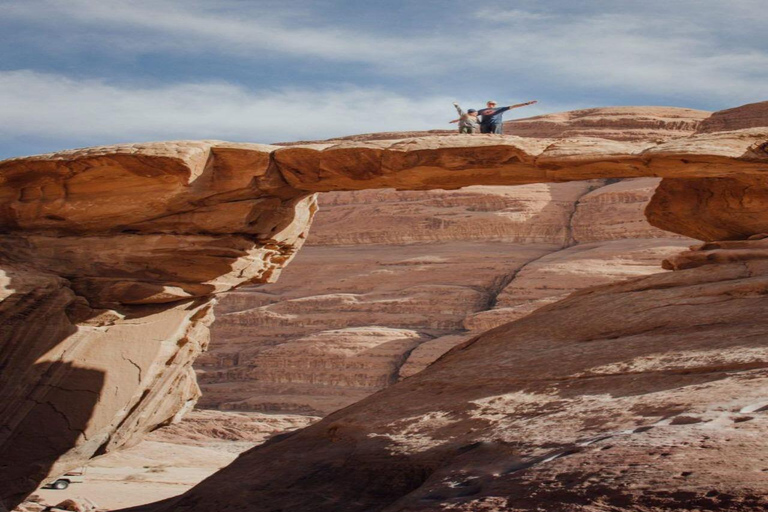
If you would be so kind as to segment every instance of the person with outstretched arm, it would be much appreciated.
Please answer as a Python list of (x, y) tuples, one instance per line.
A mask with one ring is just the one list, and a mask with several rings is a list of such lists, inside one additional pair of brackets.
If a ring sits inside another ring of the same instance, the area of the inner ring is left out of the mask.
[(494, 101), (487, 101), (487, 108), (478, 111), (478, 113), (481, 117), (480, 126), (481, 133), (503, 134), (503, 113), (508, 110), (534, 104), (538, 102), (534, 100), (524, 103), (503, 107), (497, 107), (497, 103)]
[(459, 123), (459, 133), (473, 134), (480, 132), (480, 128), (476, 110), (470, 109), (465, 112), (461, 108), (457, 102), (453, 103), (460, 117), (457, 119), (450, 121), (450, 123)]

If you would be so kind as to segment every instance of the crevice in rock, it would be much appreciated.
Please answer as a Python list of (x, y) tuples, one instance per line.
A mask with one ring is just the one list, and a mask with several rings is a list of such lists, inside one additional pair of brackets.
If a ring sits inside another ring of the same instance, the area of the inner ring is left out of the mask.
[(486, 290), (488, 297), (486, 305), (477, 312), (488, 311), (494, 309), (498, 301), (498, 298), (505, 288), (510, 285), (521, 271), (529, 265), (557, 251), (552, 251), (524, 263), (516, 269), (508, 274), (496, 277)]
[(509, 286), (519, 274), (523, 270), (530, 265), (546, 257), (578, 244), (578, 242), (573, 236), (573, 219), (576, 213), (581, 200), (586, 195), (605, 186), (621, 181), (621, 179), (605, 179), (590, 187), (576, 198), (569, 213), (567, 221), (565, 225), (566, 230), (564, 240), (562, 246), (539, 257), (529, 260), (512, 272), (498, 277), (491, 283), (485, 291), (488, 296), (488, 300), (486, 304), (479, 312), (492, 310), (496, 307), (499, 296), (505, 288)]
[(412, 348), (404, 352), (395, 362), (395, 367), (388, 380), (387, 387), (398, 382), (403, 378), (400, 373), (401, 369), (409, 359), (414, 350), (415, 350), (424, 343), (438, 337), (424, 332), (419, 332), (419, 336), (426, 338), (421, 341)]
[(580, 242), (573, 236), (573, 220), (577, 211), (582, 198), (594, 191), (616, 182), (621, 181), (620, 179), (609, 180), (599, 180), (601, 184), (595, 183), (594, 186), (591, 186), (574, 201), (573, 206), (566, 223), (566, 234), (563, 246), (560, 250), (568, 248), (578, 244)]
[(138, 373), (138, 383), (140, 386), (142, 379), (142, 368), (136, 363), (131, 359), (127, 357), (123, 354), (121, 354), (121, 356), (123, 360), (128, 362), (131, 364), (137, 369)]

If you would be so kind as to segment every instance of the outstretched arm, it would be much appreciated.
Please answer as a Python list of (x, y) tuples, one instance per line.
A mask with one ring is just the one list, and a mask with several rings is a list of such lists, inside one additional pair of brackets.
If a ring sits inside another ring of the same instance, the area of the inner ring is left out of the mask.
[(453, 104), (457, 111), (460, 116), (464, 115), (464, 113), (463, 111), (457, 102), (454, 102)]
[(456, 119), (451, 121), (448, 123), (451, 124), (459, 122), (460, 119)]
[(510, 106), (509, 105), (509, 109), (519, 108), (525, 106), (532, 105), (537, 103), (537, 100), (532, 100), (534, 101), (531, 101), (523, 103)]

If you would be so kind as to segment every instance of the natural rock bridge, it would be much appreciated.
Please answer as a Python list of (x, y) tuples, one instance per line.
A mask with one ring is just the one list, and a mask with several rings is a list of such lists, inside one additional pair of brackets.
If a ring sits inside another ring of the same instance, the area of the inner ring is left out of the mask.
[[(583, 440), (581, 423), (563, 421), (561, 432), (543, 435), (535, 425), (519, 423), (537, 407), (556, 420), (561, 401), (578, 400), (574, 418), (591, 407), (598, 375), (617, 378), (601, 391), (619, 398), (600, 405), (618, 440), (636, 420), (610, 408), (658, 409), (671, 418), (677, 385), (728, 386), (752, 407), (760, 398), (724, 376), (730, 371), (753, 371), (737, 377), (765, 384), (764, 351), (736, 336), (730, 346), (721, 338), (744, 321), (745, 310), (763, 317), (766, 244), (758, 238), (768, 231), (768, 129), (727, 112), (705, 121), (693, 135), (665, 140), (621, 141), (582, 137), (553, 139), (488, 136), (450, 136), (281, 147), (208, 141), (137, 144), (83, 149), (0, 162), (0, 279), (2, 283), (0, 358), (0, 497), (10, 509), (46, 477), (79, 465), (94, 456), (137, 442), (145, 433), (184, 414), (200, 395), (190, 365), (206, 345), (214, 295), (241, 285), (273, 281), (303, 243), (316, 208), (315, 192), (393, 187), (407, 190), (652, 176), (664, 178), (645, 214), (654, 226), (713, 243), (666, 263), (668, 267), (694, 269), (615, 285), (555, 304), (525, 319), (493, 330), (447, 356), (422, 374), (336, 414), (287, 440), (255, 449), (166, 510), (273, 510), (253, 502), (268, 500), (294, 510), (374, 510), (437, 510), (444, 501), (533, 492), (522, 479), (501, 485), (498, 475), (509, 475), (583, 449), (599, 439)], [(677, 323), (703, 319), (714, 313), (706, 306), (734, 296), (756, 299), (735, 309), (719, 308), (720, 331), (702, 335), (710, 344), (695, 345), (682, 334), (678, 348), (700, 356), (682, 370), (647, 348), (665, 345), (659, 340), (640, 345), (633, 337)], [(474, 493), (434, 489), (462, 468), (484, 467), (463, 486), (481, 490)], [(645, 308), (677, 301), (699, 309), (645, 315)], [(488, 431), (501, 428), (531, 439), (530, 456), (519, 453), (520, 439)], [(705, 410), (709, 400), (725, 390), (708, 388), (688, 404)], [(628, 375), (651, 371), (658, 378), (641, 391)], [(625, 397), (654, 392), (672, 393), (641, 404)], [(551, 488), (550, 499), (579, 502), (580, 497)], [(635, 499), (633, 493), (602, 490), (610, 499)], [(671, 506), (683, 499), (666, 493), (652, 499)], [(746, 478), (739, 500), (757, 500), (744, 489), (759, 485)], [(575, 341), (592, 342), (576, 356), (569, 351)], [(261, 489), (240, 493), (241, 476)], [(705, 274), (698, 267), (723, 262), (721, 271)], [(520, 415), (510, 419), (488, 426), (496, 413)], [(751, 335), (765, 334), (768, 324), (750, 324)], [(279, 482), (304, 482), (300, 489), (281, 488)], [(724, 480), (715, 470), (701, 485)], [(539, 354), (556, 353), (557, 369)], [(578, 382), (561, 385), (554, 399), (551, 382)], [(604, 322), (597, 326), (584, 320), (602, 315)], [(728, 348), (731, 355), (702, 356)], [(629, 337), (624, 347), (610, 341)]]

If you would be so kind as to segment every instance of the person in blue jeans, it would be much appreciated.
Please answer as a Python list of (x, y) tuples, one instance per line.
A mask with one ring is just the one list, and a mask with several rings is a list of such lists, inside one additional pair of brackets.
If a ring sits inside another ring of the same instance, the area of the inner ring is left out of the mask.
[(480, 129), (481, 133), (503, 134), (503, 113), (511, 109), (517, 108), (538, 103), (534, 100), (529, 102), (503, 107), (497, 107), (497, 103), (494, 101), (487, 101), (487, 107), (478, 111), (478, 115), (481, 116), (480, 125)]

